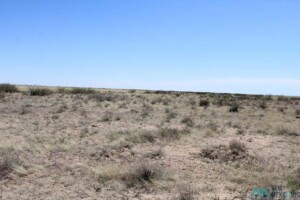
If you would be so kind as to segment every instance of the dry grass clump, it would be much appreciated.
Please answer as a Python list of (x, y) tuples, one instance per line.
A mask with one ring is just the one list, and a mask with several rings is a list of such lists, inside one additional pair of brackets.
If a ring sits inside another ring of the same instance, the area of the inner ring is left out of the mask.
[(18, 92), (18, 88), (14, 85), (6, 83), (2, 83), (4, 84), (0, 84), (0, 94), (1, 92), (6, 93), (14, 93)]
[(148, 153), (146, 157), (153, 159), (159, 159), (163, 157), (164, 156), (164, 152), (162, 148), (158, 148), (160, 149), (157, 149), (149, 153)]
[(196, 199), (195, 195), (195, 191), (190, 187), (192, 186), (186, 185), (181, 185), (178, 187), (178, 191), (176, 195), (173, 199), (176, 200), (194, 200)]
[(108, 93), (93, 93), (89, 95), (89, 99), (93, 100), (97, 102), (102, 102), (106, 101), (111, 102), (116, 102), (119, 97), (119, 95)]
[(261, 101), (260, 101), (258, 106), (262, 109), (263, 109), (263, 110), (267, 108), (267, 104), (265, 100)]
[(102, 117), (101, 121), (104, 122), (109, 122), (113, 120), (113, 113), (109, 111), (106, 111)]
[(149, 183), (151, 183), (155, 180), (162, 178), (163, 173), (162, 168), (156, 165), (145, 162), (146, 163), (140, 162), (142, 163), (138, 163), (132, 164), (134, 165), (130, 167), (120, 176), (121, 180), (125, 183), (127, 187), (135, 187), (144, 186)]
[(295, 192), (299, 190), (300, 190), (300, 167), (298, 167), (292, 175), (288, 181), (288, 186), (291, 190), (291, 192)]
[(170, 128), (164, 127), (159, 130), (159, 134), (162, 139), (170, 140), (174, 140), (178, 139), (183, 135), (189, 134), (190, 133), (190, 129), (186, 128), (182, 129), (174, 128)]
[(99, 170), (98, 175), (98, 179), (97, 177), (98, 182), (103, 183), (111, 180), (120, 181), (126, 185), (126, 187), (130, 188), (137, 187), (143, 187), (147, 186), (153, 182), (154, 180), (158, 180), (162, 178), (164, 173), (161, 167), (150, 163), (148, 162), (140, 161), (142, 162), (137, 162), (131, 165), (124, 168), (116, 167), (106, 167)]
[(153, 143), (155, 142), (157, 137), (157, 133), (153, 131), (152, 131), (142, 130), (144, 131), (140, 131), (128, 134), (127, 138), (126, 136), (126, 141), (129, 141), (135, 143), (144, 143), (148, 142)]
[(296, 117), (297, 115), (300, 119), (300, 108), (298, 109), (296, 109), (295, 111)]
[(141, 116), (144, 118), (148, 116), (149, 116), (150, 112), (153, 111), (153, 107), (151, 107), (151, 106), (144, 103), (142, 106)]
[(29, 95), (32, 96), (45, 96), (51, 94), (52, 92), (50, 89), (46, 88), (29, 88)]
[(21, 165), (21, 161), (16, 152), (11, 148), (0, 149), (0, 180), (7, 178), (10, 173), (14, 172), (15, 168), (19, 165)]
[(236, 140), (232, 140), (231, 142), (230, 140), (229, 146), (222, 145), (216, 146), (212, 146), (202, 149), (200, 156), (201, 156), (210, 160), (211, 160), (228, 163), (228, 162), (232, 162), (246, 159), (251, 156), (248, 155), (246, 146), (242, 143)]
[(169, 110), (171, 109), (166, 109), (165, 112), (167, 113), (166, 116), (166, 122), (170, 122), (172, 120), (170, 119), (175, 119), (176, 118), (178, 114), (176, 112), (172, 111)]
[(184, 116), (181, 121), (181, 123), (182, 123), (189, 127), (193, 127), (194, 125), (194, 120), (193, 116), (189, 115), (185, 116)]
[(0, 99), (4, 99), (5, 97), (5, 93), (4, 92), (0, 92)]
[(296, 131), (286, 127), (279, 127), (276, 129), (276, 133), (277, 135), (288, 136), (299, 136), (300, 134), (300, 133), (296, 132)]

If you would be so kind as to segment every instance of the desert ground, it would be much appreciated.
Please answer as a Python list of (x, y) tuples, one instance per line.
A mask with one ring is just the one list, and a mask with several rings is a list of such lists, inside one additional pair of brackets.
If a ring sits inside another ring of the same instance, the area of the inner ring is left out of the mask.
[(12, 90), (4, 88), (8, 85), (3, 84), (0, 95), (0, 199), (58, 199), (101, 199), (105, 200), (146, 199), (179, 200), (200, 199), (215, 200), (250, 199), (249, 195), (254, 187), (269, 187), (273, 185), (282, 185), (285, 191), (299, 191), (300, 187), (300, 97), (257, 95), (225, 94), (134, 90), (123, 90), (19, 86)]

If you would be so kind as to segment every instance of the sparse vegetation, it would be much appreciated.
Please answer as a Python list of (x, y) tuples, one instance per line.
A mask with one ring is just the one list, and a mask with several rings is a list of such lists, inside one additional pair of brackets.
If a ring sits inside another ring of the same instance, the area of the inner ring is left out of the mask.
[(14, 93), (18, 92), (18, 88), (14, 85), (5, 83), (4, 84), (0, 84), (0, 93)]
[(52, 92), (50, 89), (46, 88), (30, 88), (29, 91), (29, 95), (32, 96), (45, 96), (51, 94)]
[(73, 88), (67, 92), (70, 92), (68, 93), (75, 94), (90, 94), (95, 93), (95, 90), (90, 88)]
[[(57, 88), (36, 87), (56, 91), (45, 97), (27, 95), (30, 88), (19, 86), (21, 93), (14, 94), (1, 92), (5, 98), (0, 100), (0, 130), (1, 134), (0, 149), (0, 177), (6, 188), (2, 192), (3, 199), (43, 199), (41, 191), (46, 191), (49, 198), (86, 199), (227, 199), (241, 198), (244, 192), (259, 184), (270, 185), (282, 184), (292, 191), (299, 191), (299, 183), (296, 170), (300, 161), (299, 137), (300, 124), (297, 118), (300, 99), (295, 97), (282, 101), (276, 101), (277, 97), (266, 97), (262, 95), (252, 95), (172, 92), (158, 91), (145, 92), (140, 90), (133, 92), (126, 90), (93, 89), (96, 91), (70, 94), (70, 88), (65, 88), (59, 92)], [(227, 110), (237, 103), (239, 114), (233, 114)], [(267, 103), (267, 110), (260, 107), (261, 101)], [(208, 100), (209, 104), (199, 104), (203, 100)], [(204, 109), (200, 106), (209, 105), (209, 109)], [(282, 113), (278, 108), (283, 108)]]

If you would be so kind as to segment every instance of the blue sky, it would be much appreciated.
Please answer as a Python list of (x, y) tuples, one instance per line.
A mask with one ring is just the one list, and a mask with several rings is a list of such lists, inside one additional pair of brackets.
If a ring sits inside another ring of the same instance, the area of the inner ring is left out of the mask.
[(290, 95), (300, 95), (300, 0), (253, 0), (249, 1), (231, 0), (129, 0), (0, 0), (0, 81), (18, 84), (34, 84), (43, 85), (154, 89), (223, 92)]

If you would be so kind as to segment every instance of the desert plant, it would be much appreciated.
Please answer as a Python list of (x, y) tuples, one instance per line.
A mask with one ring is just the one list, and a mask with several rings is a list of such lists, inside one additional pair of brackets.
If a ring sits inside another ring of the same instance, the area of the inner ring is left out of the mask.
[(229, 109), (229, 112), (239, 112), (239, 106), (240, 108), (239, 104), (235, 103), (231, 104), (231, 105)]
[(163, 149), (161, 148), (158, 149), (153, 151), (147, 154), (147, 158), (148, 157), (152, 159), (155, 159), (163, 157), (164, 153)]
[(121, 180), (124, 181), (127, 186), (127, 187), (144, 186), (146, 185), (144, 184), (150, 183), (154, 180), (156, 179), (160, 179), (162, 177), (162, 173), (163, 173), (162, 169), (155, 165), (151, 164), (147, 162), (140, 162), (142, 163), (137, 163), (132, 166), (122, 175)]
[(264, 110), (265, 109), (267, 108), (267, 104), (265, 100), (259, 102), (259, 107)]
[(14, 85), (6, 83), (2, 83), (4, 84), (0, 84), (0, 92), (11, 93), (13, 93), (18, 92), (18, 88)]
[(288, 181), (288, 186), (291, 190), (291, 192), (295, 192), (299, 190), (300, 190), (300, 167), (298, 167), (292, 175)]
[(155, 132), (151, 131), (143, 130), (145, 131), (142, 131), (134, 133), (128, 134), (128, 137), (127, 135), (126, 140), (134, 143), (144, 143), (148, 142), (153, 143), (156, 141), (157, 136)]
[(14, 171), (14, 167), (21, 164), (21, 161), (18, 156), (14, 150), (14, 149), (9, 148), (5, 148), (0, 150), (0, 180), (1, 180), (5, 179), (8, 175)]
[(201, 101), (200, 99), (199, 106), (204, 107), (208, 107), (210, 103), (208, 99), (202, 99)]
[(246, 152), (246, 148), (245, 144), (242, 143), (236, 140), (231, 140), (233, 141), (230, 141), (229, 145), (230, 149), (234, 152)]
[(194, 200), (195, 198), (195, 192), (190, 186), (186, 185), (180, 185), (178, 188), (177, 196), (173, 199), (176, 200)]
[(295, 114), (298, 116), (300, 116), (300, 108), (295, 110)]
[(185, 124), (186, 126), (191, 127), (194, 125), (194, 120), (192, 116), (190, 115), (186, 115), (188, 116), (185, 116), (182, 118), (181, 123)]
[(149, 105), (145, 104), (143, 104), (142, 109), (141, 116), (144, 118), (148, 116), (149, 116), (149, 114), (153, 109), (154, 108)]
[(195, 104), (196, 106), (196, 102), (197, 103), (195, 99), (191, 97), (191, 98), (188, 99), (188, 105), (194, 106)]
[(161, 138), (169, 140), (179, 139), (181, 135), (184, 135), (190, 133), (190, 130), (186, 128), (184, 129), (172, 128), (168, 128), (164, 127), (159, 130), (159, 134)]
[(5, 93), (4, 92), (0, 92), (0, 99), (4, 99), (5, 97)]
[(50, 89), (46, 88), (29, 88), (29, 95), (34, 96), (45, 96), (51, 94), (52, 92)]
[(112, 121), (113, 117), (113, 113), (109, 111), (106, 111), (103, 116), (101, 120), (103, 122), (105, 122)]
[(71, 88), (73, 89), (69, 90), (69, 93), (74, 94), (88, 94), (95, 93), (95, 90), (90, 88)]
[(170, 112), (172, 113), (168, 113), (166, 116), (166, 122), (170, 122), (172, 118), (173, 119), (176, 118), (177, 114), (178, 113)]

